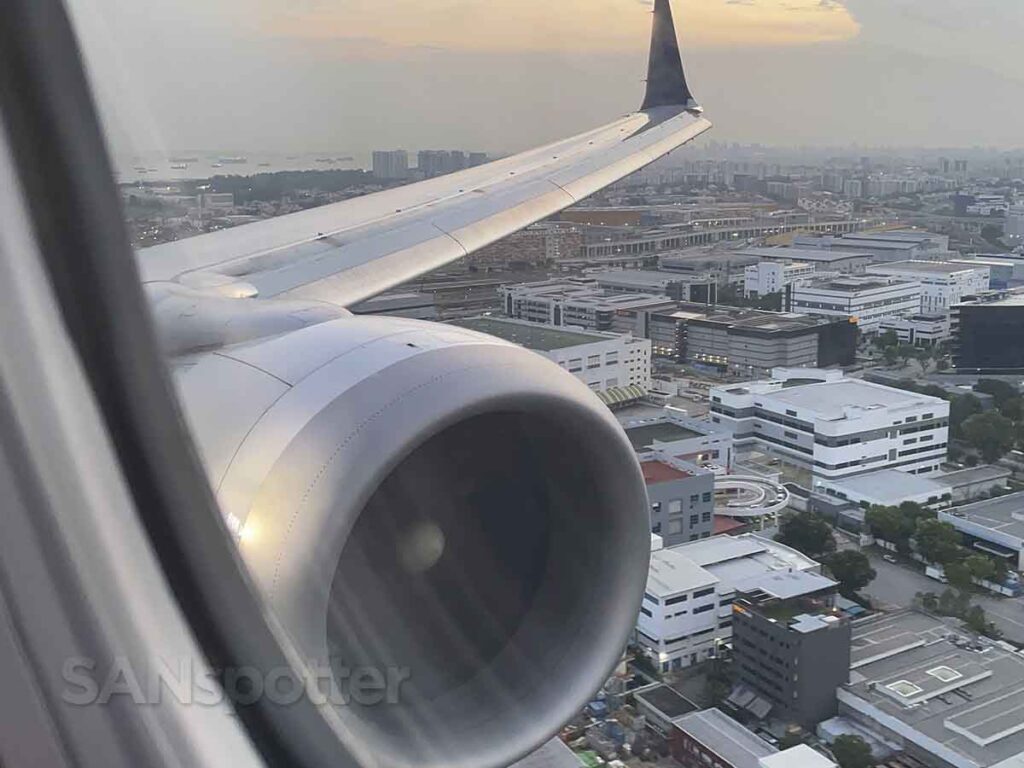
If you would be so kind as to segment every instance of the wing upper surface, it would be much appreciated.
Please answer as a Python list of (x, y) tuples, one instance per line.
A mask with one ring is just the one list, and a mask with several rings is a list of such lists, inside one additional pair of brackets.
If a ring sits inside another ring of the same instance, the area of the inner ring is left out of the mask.
[(472, 169), (325, 206), (140, 250), (137, 259), (144, 283), (177, 283), (194, 288), (213, 288), (228, 296), (316, 300), (346, 307), (462, 257), (572, 205), (671, 152), (711, 127), (692, 97), (683, 72), (669, 0), (655, 0), (645, 107), (605, 126)]
[(708, 120), (683, 108), (662, 108), (629, 115), (604, 127), (541, 148), (458, 173), (293, 214), (140, 250), (137, 259), (144, 282), (188, 280), (196, 274), (234, 278), (255, 286), (261, 298), (285, 297), (322, 300), (345, 307), (459, 258), (557, 212), (645, 166), (710, 128)]

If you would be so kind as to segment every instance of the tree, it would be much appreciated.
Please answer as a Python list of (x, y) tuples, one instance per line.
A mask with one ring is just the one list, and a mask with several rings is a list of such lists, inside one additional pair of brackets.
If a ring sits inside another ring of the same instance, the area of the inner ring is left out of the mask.
[(837, 737), (831, 746), (831, 751), (839, 764), (840, 768), (870, 768), (874, 763), (870, 747), (861, 736), (844, 734)]
[(954, 586), (963, 594), (967, 593), (973, 585), (972, 573), (966, 564), (959, 561), (953, 561), (943, 566), (946, 578), (950, 585)]
[(915, 536), (917, 550), (927, 561), (945, 566), (952, 563), (960, 557), (959, 535), (952, 525), (933, 519), (919, 520)]
[(901, 541), (905, 541), (903, 530), (902, 517), (897, 507), (873, 506), (866, 511), (865, 520), (873, 535), (886, 541), (899, 545)]
[(895, 330), (890, 329), (878, 335), (875, 340), (875, 344), (879, 349), (895, 348), (899, 346), (899, 342), (898, 335)]
[(997, 572), (996, 566), (991, 558), (981, 554), (975, 554), (968, 557), (964, 560), (964, 565), (974, 579), (985, 581), (992, 581), (996, 578)]
[(883, 357), (885, 361), (888, 365), (892, 365), (896, 362), (898, 355), (897, 348), (893, 347), (884, 347), (883, 350)]
[(997, 412), (988, 412), (972, 416), (962, 423), (961, 431), (964, 439), (979, 451), (984, 461), (988, 463), (994, 463), (1004, 456), (1014, 445), (1016, 440), (1016, 431), (1013, 422)]
[(984, 609), (978, 605), (973, 605), (967, 611), (963, 618), (966, 625), (969, 629), (977, 634), (983, 634), (992, 637), (997, 637), (1001, 634), (987, 618)]
[(833, 538), (831, 528), (820, 518), (809, 512), (800, 512), (785, 519), (776, 538), (780, 542), (816, 559), (835, 550), (835, 542)]
[(896, 351), (899, 358), (904, 366), (907, 364), (910, 359), (917, 357), (918, 353), (917, 348), (913, 345), (904, 343), (899, 345)]
[(954, 396), (950, 401), (950, 435), (954, 438), (960, 438), (962, 435), (962, 426), (965, 421), (972, 416), (982, 412), (982, 405), (979, 399), (969, 394)]
[(1015, 422), (1020, 422), (1024, 416), (1024, 401), (1019, 397), (1015, 397), (1007, 400), (998, 406), (1000, 413), (1005, 417)]
[(877, 574), (875, 570), (871, 568), (869, 559), (862, 553), (854, 550), (845, 550), (829, 556), (825, 561), (834, 578), (840, 583), (839, 591), (844, 596), (850, 598), (873, 581)]
[(1001, 408), (1006, 401), (1020, 397), (1020, 392), (1015, 386), (999, 379), (980, 379), (973, 388), (974, 391), (991, 395), (994, 399), (997, 408)]

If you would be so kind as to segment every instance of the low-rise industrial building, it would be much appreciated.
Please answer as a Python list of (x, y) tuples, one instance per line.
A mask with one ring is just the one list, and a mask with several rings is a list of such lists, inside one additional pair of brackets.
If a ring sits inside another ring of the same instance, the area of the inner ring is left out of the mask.
[(628, 335), (593, 333), (550, 327), (528, 322), (492, 317), (478, 317), (452, 321), (452, 324), (498, 337), (531, 349), (548, 358), (578, 378), (610, 405), (642, 398), (649, 391), (651, 383), (651, 360), (650, 341)]
[(919, 314), (921, 309), (921, 285), (917, 282), (879, 276), (852, 276), (810, 282), (793, 286), (787, 295), (786, 310), (811, 315), (855, 320), (863, 333), (876, 333), (883, 319)]
[(770, 454), (812, 471), (815, 476), (835, 478), (861, 474), (886, 468), (927, 475), (937, 473), (946, 457), (948, 444), (949, 401), (846, 377), (839, 371), (775, 369), (770, 380), (711, 388), (711, 421), (732, 433), (737, 445), (750, 442)]
[(816, 273), (815, 265), (805, 262), (798, 262), (764, 261), (747, 267), (745, 273), (744, 295), (748, 298), (755, 298), (783, 292), (789, 286), (801, 281), (813, 279)]
[(883, 469), (864, 474), (832, 479), (820, 478), (814, 481), (814, 492), (863, 506), (898, 506), (904, 502), (914, 502), (929, 508), (936, 508), (953, 504), (953, 494), (951, 488), (939, 479), (910, 474), (892, 469)]
[(717, 298), (717, 283), (710, 274), (688, 274), (651, 270), (609, 270), (590, 273), (600, 289), (610, 294), (642, 294), (669, 298), (676, 301), (700, 301), (714, 303)]
[(767, 594), (787, 595), (808, 590), (815, 591), (835, 583), (821, 576), (819, 563), (784, 545), (748, 533), (737, 536), (716, 536), (652, 552), (648, 580), (642, 608), (637, 624), (637, 641), (663, 671), (683, 668), (716, 656), (732, 637), (732, 600), (738, 590), (759, 590)]
[(884, 334), (890, 331), (894, 332), (899, 342), (920, 347), (931, 347), (951, 339), (951, 328), (949, 312), (937, 314), (917, 314), (904, 317), (885, 317), (880, 320), (878, 328), (879, 334)]
[(904, 754), (932, 768), (1018, 768), (1024, 761), (1024, 710), (1020, 698), (1024, 690), (1024, 656), (992, 642), (964, 637), (939, 620), (918, 612), (907, 611), (894, 614), (880, 614), (854, 623), (850, 681), (838, 691), (839, 714), (888, 743), (899, 745)]
[(925, 314), (934, 313), (948, 313), (951, 307), (967, 296), (973, 296), (989, 290), (990, 270), (987, 266), (939, 261), (907, 261), (873, 264), (866, 269), (869, 274), (900, 278), (921, 284), (921, 304), (918, 311)]
[(676, 409), (666, 408), (661, 415), (649, 417), (622, 420), (622, 424), (629, 440), (642, 459), (655, 458), (660, 455), (702, 466), (711, 465), (721, 467), (729, 472), (733, 467), (732, 436), (726, 432), (713, 430), (708, 422), (690, 418)]
[(761, 261), (780, 262), (799, 262), (813, 265), (816, 271), (838, 272), (845, 274), (853, 274), (862, 273), (873, 260), (872, 254), (868, 252), (831, 251), (823, 248), (804, 248), (797, 246), (793, 247), (757, 247), (741, 249), (736, 254)]
[(939, 514), (939, 519), (950, 524), (963, 535), (968, 546), (1006, 560), (1010, 567), (1018, 571), (1024, 571), (1024, 491), (957, 507)]
[(687, 713), (673, 720), (673, 731), (669, 737), (671, 753), (676, 762), (685, 768), (835, 768), (835, 763), (806, 745), (800, 745), (781, 751), (717, 708)]
[(808, 235), (798, 235), (794, 240), (794, 247), (820, 249), (841, 253), (846, 252), (866, 253), (871, 255), (875, 262), (885, 262), (934, 259), (947, 254), (949, 250), (949, 237), (921, 231), (899, 230), (873, 233), (850, 233), (838, 237), (829, 235), (820, 236)]
[(954, 504), (974, 500), (981, 496), (997, 490), (1001, 491), (1006, 489), (1013, 472), (1009, 469), (993, 465), (984, 465), (950, 472), (935, 476), (931, 479), (947, 487)]
[(644, 325), (646, 314), (634, 315), (627, 321), (621, 313), (638, 310), (653, 311), (674, 309), (677, 303), (665, 297), (643, 294), (608, 294), (599, 287), (594, 279), (568, 278), (503, 286), (499, 289), (506, 317), (560, 327), (571, 327), (604, 332), (629, 332), (639, 337), (647, 337)]

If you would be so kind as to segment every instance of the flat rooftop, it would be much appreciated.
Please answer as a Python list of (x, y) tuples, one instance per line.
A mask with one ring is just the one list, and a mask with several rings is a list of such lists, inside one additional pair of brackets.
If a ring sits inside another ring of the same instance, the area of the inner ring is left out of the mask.
[(834, 762), (805, 744), (801, 744), (768, 757), (762, 758), (760, 764), (762, 768), (836, 768)]
[(641, 467), (644, 479), (648, 485), (675, 481), (694, 476), (691, 473), (680, 470), (665, 463), (660, 461), (646, 461), (641, 463)]
[(1018, 492), (993, 499), (989, 499), (958, 507), (941, 514), (945, 518), (955, 518), (949, 521), (956, 525), (955, 519), (964, 519), (973, 524), (1024, 541), (1024, 492)]
[[(846, 408), (876, 409), (881, 408), (895, 409), (934, 404), (938, 410), (943, 407), (948, 408), (948, 403), (941, 399), (856, 379), (842, 379), (835, 381), (818, 383), (788, 388), (764, 394), (768, 398), (779, 403), (812, 412), (821, 419), (836, 420), (844, 418)], [(936, 411), (945, 414), (948, 410)], [(800, 417), (805, 418), (801, 412)]]
[(664, 715), (670, 720), (675, 719), (696, 711), (697, 707), (688, 699), (673, 689), (665, 685), (661, 685), (636, 692), (636, 697)]
[(954, 488), (982, 482), (994, 482), (999, 480), (1008, 479), (1012, 476), (1012, 470), (992, 465), (984, 465), (955, 471), (932, 477), (931, 479), (945, 486)]
[(828, 481), (829, 485), (840, 490), (849, 492), (861, 498), (892, 500), (895, 505), (910, 497), (934, 496), (938, 498), (949, 491), (949, 487), (933, 479), (907, 473), (892, 469), (883, 469), (877, 471)]
[(708, 571), (684, 555), (672, 549), (661, 549), (651, 553), (646, 590), (651, 595), (661, 598), (668, 598), (683, 593), (715, 585), (720, 581)]
[(982, 264), (972, 267), (964, 263), (941, 261), (931, 261), (911, 260), (872, 265), (867, 268), (869, 272), (875, 271), (883, 274), (889, 271), (896, 271), (907, 273), (950, 276), (956, 274), (987, 268), (987, 266)]
[(917, 285), (909, 281), (896, 278), (848, 277), (841, 277), (814, 281), (803, 287), (809, 290), (817, 289), (851, 294), (864, 291), (896, 286)]
[(818, 575), (819, 563), (786, 545), (747, 533), (737, 536), (719, 535), (677, 545), (665, 550), (686, 557), (728, 590), (747, 591), (760, 590), (767, 594), (781, 598), (805, 595), (835, 586), (835, 582)]
[(759, 768), (761, 759), (778, 753), (777, 749), (716, 708), (685, 715), (672, 721), (675, 726), (712, 751), (735, 768)]
[(666, 419), (658, 423), (641, 425), (625, 428), (626, 433), (634, 449), (639, 450), (650, 448), (655, 442), (668, 443), (702, 437), (702, 434)]
[(964, 306), (1008, 307), (1020, 306), (1024, 306), (1024, 290), (1017, 289), (1009, 291), (990, 294), (984, 294), (971, 301), (964, 302)]
[(895, 718), (934, 742), (983, 768), (1024, 753), (1024, 657), (987, 642), (981, 644), (954, 632), (939, 620), (910, 611), (867, 618), (853, 623), (851, 680), (843, 692), (855, 696), (869, 707), (868, 717), (886, 716)]
[(771, 260), (788, 259), (801, 262), (826, 263), (845, 261), (851, 259), (862, 258), (869, 259), (873, 257), (869, 250), (862, 253), (855, 253), (847, 251), (835, 252), (823, 249), (809, 248), (796, 248), (778, 247), (776, 248), (749, 248), (738, 251), (741, 255), (758, 257)]
[(537, 351), (551, 351), (612, 340), (615, 337), (599, 334), (565, 330), (561, 328), (514, 320), (489, 317), (479, 317), (454, 320), (451, 324), (490, 335)]
[(592, 274), (592, 277), (600, 283), (610, 284), (620, 286), (634, 286), (640, 288), (666, 288), (671, 282), (684, 282), (687, 277), (679, 273), (665, 272), (650, 270), (614, 270)]

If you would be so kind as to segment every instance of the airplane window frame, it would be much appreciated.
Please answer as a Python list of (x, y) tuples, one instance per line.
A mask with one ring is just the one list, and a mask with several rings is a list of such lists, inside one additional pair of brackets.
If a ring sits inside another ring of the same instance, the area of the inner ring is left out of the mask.
[[(60, 306), (64, 326), (89, 381), (141, 521), (179, 605), (213, 668), (301, 669), (302, 663), (258, 596), (224, 524), (189, 435), (153, 330), (124, 226), (107, 150), (73, 29), (61, 0), (10, 0), (0, 32), (0, 113), (47, 277)], [(233, 702), (234, 708), (263, 757), (271, 764), (317, 766), (355, 764), (341, 740), (330, 710), (304, 697), (286, 706), (264, 696), (254, 703)]]

